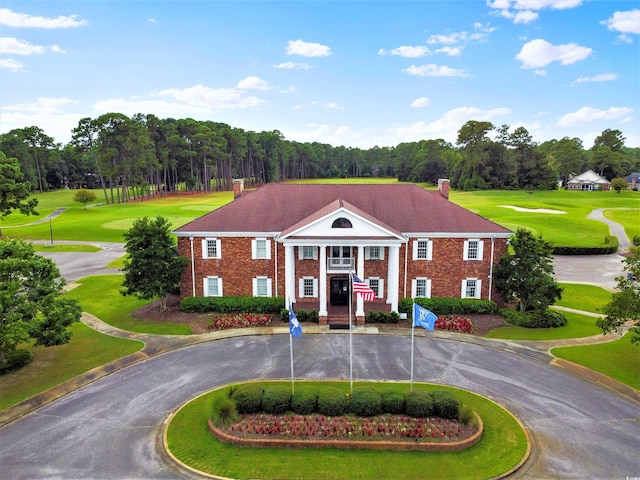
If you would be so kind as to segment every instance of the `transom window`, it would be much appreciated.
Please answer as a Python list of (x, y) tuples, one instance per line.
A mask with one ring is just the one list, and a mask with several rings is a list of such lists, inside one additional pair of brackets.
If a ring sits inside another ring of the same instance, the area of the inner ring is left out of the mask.
[(332, 225), (332, 228), (352, 228), (352, 224), (350, 220), (346, 218), (342, 217), (335, 220)]

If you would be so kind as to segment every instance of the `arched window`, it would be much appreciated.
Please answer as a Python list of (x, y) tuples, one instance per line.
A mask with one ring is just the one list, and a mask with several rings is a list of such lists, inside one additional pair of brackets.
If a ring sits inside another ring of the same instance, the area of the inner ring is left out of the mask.
[(352, 226), (351, 221), (346, 218), (342, 217), (335, 220), (332, 225), (332, 228), (352, 228)]

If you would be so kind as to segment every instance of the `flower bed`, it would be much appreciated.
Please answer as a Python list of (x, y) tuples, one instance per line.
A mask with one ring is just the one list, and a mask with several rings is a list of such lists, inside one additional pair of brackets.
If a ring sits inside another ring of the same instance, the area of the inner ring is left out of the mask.
[(439, 317), (435, 324), (435, 328), (438, 329), (452, 331), (460, 333), (473, 333), (474, 329), (472, 322), (467, 318), (459, 316), (454, 315), (445, 316)]
[(221, 330), (233, 328), (247, 328), (252, 327), (267, 326), (271, 324), (271, 314), (245, 314), (237, 313), (235, 314), (223, 314), (214, 316), (211, 320), (208, 326), (208, 330)]

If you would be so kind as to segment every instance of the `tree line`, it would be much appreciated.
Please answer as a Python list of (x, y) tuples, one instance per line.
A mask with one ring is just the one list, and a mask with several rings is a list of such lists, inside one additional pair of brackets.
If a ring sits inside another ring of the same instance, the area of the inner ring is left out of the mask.
[(183, 190), (192, 191), (231, 190), (233, 178), (243, 178), (249, 187), (271, 182), (295, 179), (379, 176), (397, 178), (401, 181), (436, 183), (438, 178), (450, 178), (452, 187), (462, 190), (493, 189), (556, 189), (559, 182), (590, 168), (611, 180), (640, 170), (640, 148), (627, 148), (622, 131), (606, 129), (595, 140), (593, 146), (586, 148), (578, 137), (535, 143), (525, 127), (494, 126), (491, 122), (470, 120), (460, 128), (455, 145), (440, 139), (402, 143), (394, 147), (355, 148), (312, 142), (304, 143), (286, 140), (279, 130), (256, 132), (235, 128), (223, 123), (190, 119), (159, 118), (153, 114), (128, 116), (118, 113), (108, 113), (95, 118), (82, 118), (74, 129), (70, 143), (61, 145), (37, 126), (16, 129), (0, 135), (0, 150), (9, 158), (17, 158), (23, 173), (35, 192), (63, 188), (102, 188), (105, 203), (121, 203), (131, 199)]

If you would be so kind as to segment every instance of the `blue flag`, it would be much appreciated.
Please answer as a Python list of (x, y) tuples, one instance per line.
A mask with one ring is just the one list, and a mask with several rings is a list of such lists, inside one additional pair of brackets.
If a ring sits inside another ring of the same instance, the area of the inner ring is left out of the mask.
[(297, 338), (301, 338), (302, 332), (302, 327), (297, 318), (292, 308), (289, 308), (289, 324), (290, 334)]
[(425, 328), (426, 330), (433, 331), (437, 320), (437, 316), (429, 310), (421, 306), (414, 302), (413, 305), (413, 326), (419, 326)]

